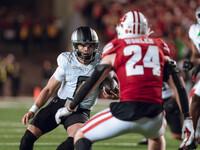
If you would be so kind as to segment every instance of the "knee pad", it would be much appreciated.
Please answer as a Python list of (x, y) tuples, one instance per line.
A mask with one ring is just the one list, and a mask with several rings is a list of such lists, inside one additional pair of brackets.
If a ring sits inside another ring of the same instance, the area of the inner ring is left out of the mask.
[(74, 138), (72, 137), (68, 137), (67, 140), (66, 140), (60, 144), (56, 150), (74, 150), (74, 145), (73, 141), (74, 143)]
[(34, 143), (37, 139), (33, 134), (31, 131), (27, 130), (26, 131), (20, 142), (20, 146), (19, 149), (22, 150), (33, 150), (33, 145)]
[(91, 150), (92, 143), (91, 142), (91, 141), (85, 138), (82, 138), (78, 140), (75, 144), (75, 149), (78, 150)]

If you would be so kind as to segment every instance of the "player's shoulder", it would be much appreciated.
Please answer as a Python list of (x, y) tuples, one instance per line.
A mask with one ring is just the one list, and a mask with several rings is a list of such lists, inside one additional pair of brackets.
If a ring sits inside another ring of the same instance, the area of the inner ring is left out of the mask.
[(102, 58), (102, 53), (100, 52), (98, 52), (95, 57), (96, 62), (100, 62)]
[(157, 46), (163, 51), (165, 55), (170, 55), (170, 50), (168, 45), (163, 39), (159, 38), (155, 38), (153, 39)]
[(200, 26), (199, 24), (192, 24), (189, 29), (189, 36), (191, 39), (195, 39), (197, 36), (195, 35), (199, 34)]
[(189, 31), (193, 31), (200, 28), (200, 25), (198, 24), (192, 24), (189, 29)]
[(123, 39), (114, 38), (114, 39), (109, 42), (104, 46), (103, 51), (102, 57), (103, 55), (103, 57), (108, 54), (115, 52), (116, 49), (115, 48), (120, 45), (124, 43), (125, 43)]
[(163, 39), (159, 38), (152, 38), (155, 43), (164, 44), (165, 44), (165, 41)]
[(74, 56), (72, 52), (62, 52), (57, 58), (57, 62), (59, 66), (61, 66), (69, 64), (72, 60)]

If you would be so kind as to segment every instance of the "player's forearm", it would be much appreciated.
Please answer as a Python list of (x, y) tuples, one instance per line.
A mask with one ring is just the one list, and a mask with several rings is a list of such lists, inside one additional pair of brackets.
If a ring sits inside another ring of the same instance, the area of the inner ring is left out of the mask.
[(165, 68), (166, 66), (165, 70), (171, 74), (172, 78), (178, 92), (179, 98), (180, 99), (176, 99), (178, 104), (180, 103), (181, 109), (184, 116), (184, 118), (186, 118), (190, 116), (189, 111), (189, 106), (187, 93), (184, 85), (180, 77), (179, 73), (179, 69), (177, 67), (175, 62), (173, 61), (169, 61), (164, 65), (166, 65)]
[(178, 92), (179, 97), (180, 98), (176, 100), (179, 101), (180, 105), (181, 105), (181, 109), (184, 116), (184, 118), (186, 118), (190, 116), (189, 111), (189, 106), (187, 93), (185, 88), (180, 78), (179, 73), (180, 72), (173, 71), (172, 73), (172, 77)]
[(43, 89), (36, 100), (34, 104), (38, 106), (40, 108), (45, 104), (52, 95), (53, 93), (54, 92), (48, 89)]
[(51, 96), (53, 92), (48, 91), (50, 90), (44, 89), (43, 89), (36, 100), (35, 101), (31, 108), (28, 110), (34, 112), (35, 113), (46, 103)]

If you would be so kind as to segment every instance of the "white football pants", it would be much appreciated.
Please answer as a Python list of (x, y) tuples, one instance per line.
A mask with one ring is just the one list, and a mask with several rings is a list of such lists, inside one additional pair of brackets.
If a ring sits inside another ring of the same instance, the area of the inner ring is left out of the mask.
[(164, 134), (166, 126), (163, 115), (163, 113), (161, 113), (157, 116), (153, 118), (150, 118), (144, 117), (138, 120), (134, 121), (126, 121), (120, 120), (113, 116), (110, 111), (110, 107), (96, 114), (90, 119), (82, 126), (81, 130), (86, 138), (87, 138), (92, 142), (93, 142), (114, 137), (127, 133), (138, 133), (150, 139), (154, 139)]

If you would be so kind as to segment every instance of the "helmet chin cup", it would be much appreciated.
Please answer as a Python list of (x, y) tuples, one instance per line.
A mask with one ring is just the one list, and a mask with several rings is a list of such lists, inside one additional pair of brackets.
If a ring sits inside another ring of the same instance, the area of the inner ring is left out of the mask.
[(97, 49), (92, 51), (93, 52), (89, 55), (84, 55), (83, 52), (79, 51), (79, 49), (76, 49), (75, 51), (75, 55), (80, 59), (85, 62), (88, 62), (93, 61), (98, 51)]

